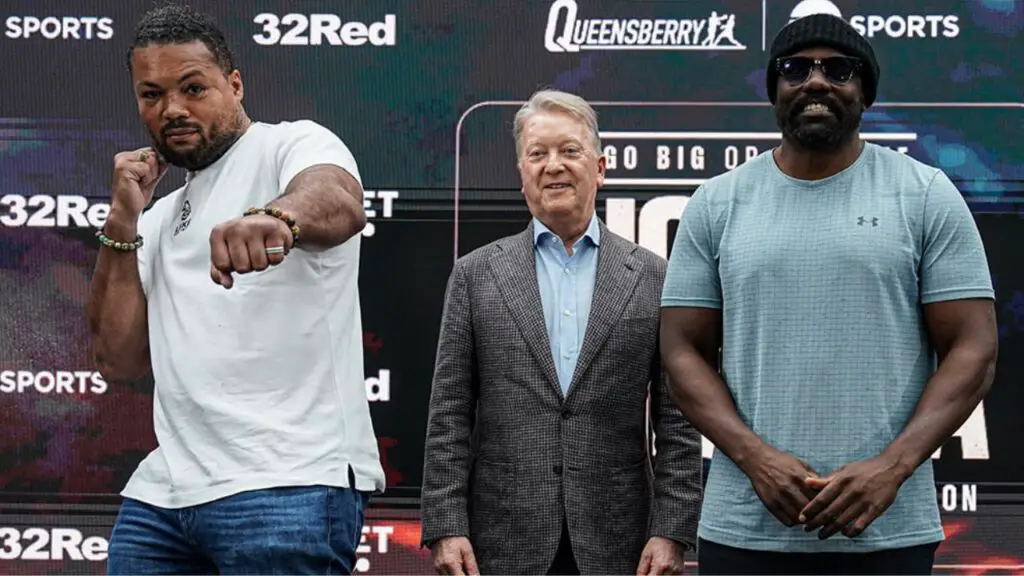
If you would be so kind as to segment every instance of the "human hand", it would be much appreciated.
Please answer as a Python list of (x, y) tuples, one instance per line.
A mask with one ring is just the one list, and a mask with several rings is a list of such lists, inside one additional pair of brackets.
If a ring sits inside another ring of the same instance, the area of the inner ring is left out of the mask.
[(125, 216), (134, 220), (151, 201), (156, 187), (168, 169), (166, 162), (150, 146), (132, 151), (119, 152), (114, 158), (111, 208), (112, 212), (123, 211)]
[(651, 537), (643, 550), (639, 564), (636, 572), (637, 576), (657, 575), (666, 574), (672, 575), (683, 574), (684, 568), (684, 548), (678, 543), (665, 537)]
[(252, 215), (228, 221), (214, 227), (210, 236), (211, 258), (211, 277), (214, 282), (229, 290), (233, 285), (232, 273), (244, 274), (254, 271), (261, 271), (271, 266), (280, 264), (293, 246), (293, 238), (292, 231), (285, 222), (275, 217), (263, 215)]
[(799, 519), (807, 532), (822, 527), (818, 534), (819, 539), (826, 539), (840, 531), (849, 538), (855, 537), (863, 532), (870, 524), (887, 510), (894, 500), (905, 478), (896, 461), (887, 457), (881, 456), (848, 464), (826, 478), (809, 477), (805, 479), (805, 486), (819, 492), (801, 511)]
[(465, 537), (447, 537), (439, 540), (431, 546), (434, 568), (437, 573), (443, 575), (479, 575), (479, 571), (470, 541)]
[(804, 482), (809, 477), (818, 477), (817, 473), (806, 463), (791, 455), (767, 445), (758, 452), (744, 471), (750, 479), (757, 494), (768, 510), (787, 527), (791, 527), (799, 523), (799, 514), (816, 494), (816, 490)]

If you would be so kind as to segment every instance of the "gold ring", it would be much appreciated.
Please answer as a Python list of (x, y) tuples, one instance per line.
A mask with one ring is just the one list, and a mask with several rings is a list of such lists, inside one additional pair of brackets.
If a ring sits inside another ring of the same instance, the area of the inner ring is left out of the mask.
[(285, 254), (285, 246), (275, 246), (273, 247), (266, 247), (265, 251), (268, 255), (279, 254)]
[(148, 156), (147, 152), (143, 151), (140, 155), (140, 161), (144, 162), (147, 160)]

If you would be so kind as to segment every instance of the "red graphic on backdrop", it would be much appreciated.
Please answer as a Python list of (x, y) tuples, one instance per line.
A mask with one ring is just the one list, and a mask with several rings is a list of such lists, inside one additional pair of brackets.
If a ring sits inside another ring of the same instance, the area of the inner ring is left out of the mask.
[(363, 336), (363, 343), (364, 349), (371, 351), (376, 356), (383, 347), (383, 341), (378, 335), (373, 332), (368, 331), (364, 331)]
[(398, 445), (398, 440), (392, 437), (378, 437), (378, 446), (381, 464), (385, 472), (387, 485), (392, 486), (397, 485), (402, 483), (404, 479), (404, 475), (396, 468), (390, 465), (388, 457), (388, 451)]

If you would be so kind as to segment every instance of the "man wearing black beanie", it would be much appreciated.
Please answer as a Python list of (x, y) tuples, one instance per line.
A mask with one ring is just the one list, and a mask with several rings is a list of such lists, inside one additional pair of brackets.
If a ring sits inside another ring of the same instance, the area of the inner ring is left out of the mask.
[(860, 138), (860, 117), (875, 99), (881, 70), (870, 44), (840, 17), (817, 14), (790, 22), (773, 41), (766, 75), (768, 92), (782, 136), (781, 146), (703, 184), (688, 201), (674, 241), (662, 295), (661, 352), (680, 410), (716, 447), (707, 483), (698, 532), (700, 574), (930, 574), (943, 535), (930, 456), (961, 426), (991, 387), (997, 351), (992, 284), (981, 238), (964, 198), (941, 170)]

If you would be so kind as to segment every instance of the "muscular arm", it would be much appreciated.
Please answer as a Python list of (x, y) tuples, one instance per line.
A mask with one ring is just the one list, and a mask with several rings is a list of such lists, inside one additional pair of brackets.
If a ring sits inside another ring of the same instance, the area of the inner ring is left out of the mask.
[(269, 203), (268, 207), (276, 207), (293, 217), (300, 229), (300, 245), (329, 248), (340, 244), (362, 231), (366, 224), (366, 218), (363, 206), (363, 190), (357, 179), (337, 165), (321, 164), (309, 167), (297, 174), (289, 183), (283, 194)]
[(657, 353), (652, 363), (651, 378), (651, 412), (655, 436), (656, 453), (654, 461), (654, 497), (650, 536), (667, 538), (683, 544), (690, 551), (696, 550), (696, 535), (702, 496), (702, 474), (703, 466), (700, 435), (685, 417), (672, 400), (667, 377), (662, 368), (661, 357)]
[(966, 299), (928, 304), (924, 306), (925, 320), (939, 359), (938, 369), (930, 379), (912, 417), (904, 429), (885, 450), (884, 455), (894, 458), (904, 477), (908, 477), (963, 424), (991, 388), (994, 377), (998, 344), (997, 330), (993, 302), (986, 299)]
[(442, 318), (433, 383), (429, 403), (425, 445), (423, 483), (421, 499), (422, 545), (429, 546), (440, 538), (456, 536), (469, 537), (468, 500), (470, 470), (473, 464), (470, 438), (474, 427), (477, 396), (475, 342), (471, 320), (472, 314), (464, 267), (460, 261), (455, 267), (449, 280)]
[[(121, 252), (101, 245), (89, 292), (86, 313), (92, 339), (94, 360), (98, 370), (109, 383), (121, 383), (136, 380), (148, 373), (150, 366), (146, 299), (140, 279), (136, 252)], [(112, 211), (104, 229), (109, 237), (116, 240), (133, 240), (137, 233), (136, 221)]]
[(667, 307), (662, 309), (660, 336), (662, 360), (669, 377), (670, 390), (682, 412), (691, 423), (719, 449), (745, 471), (752, 456), (765, 444), (740, 418), (728, 389), (716, 371), (722, 326), (721, 309), (694, 307)]

